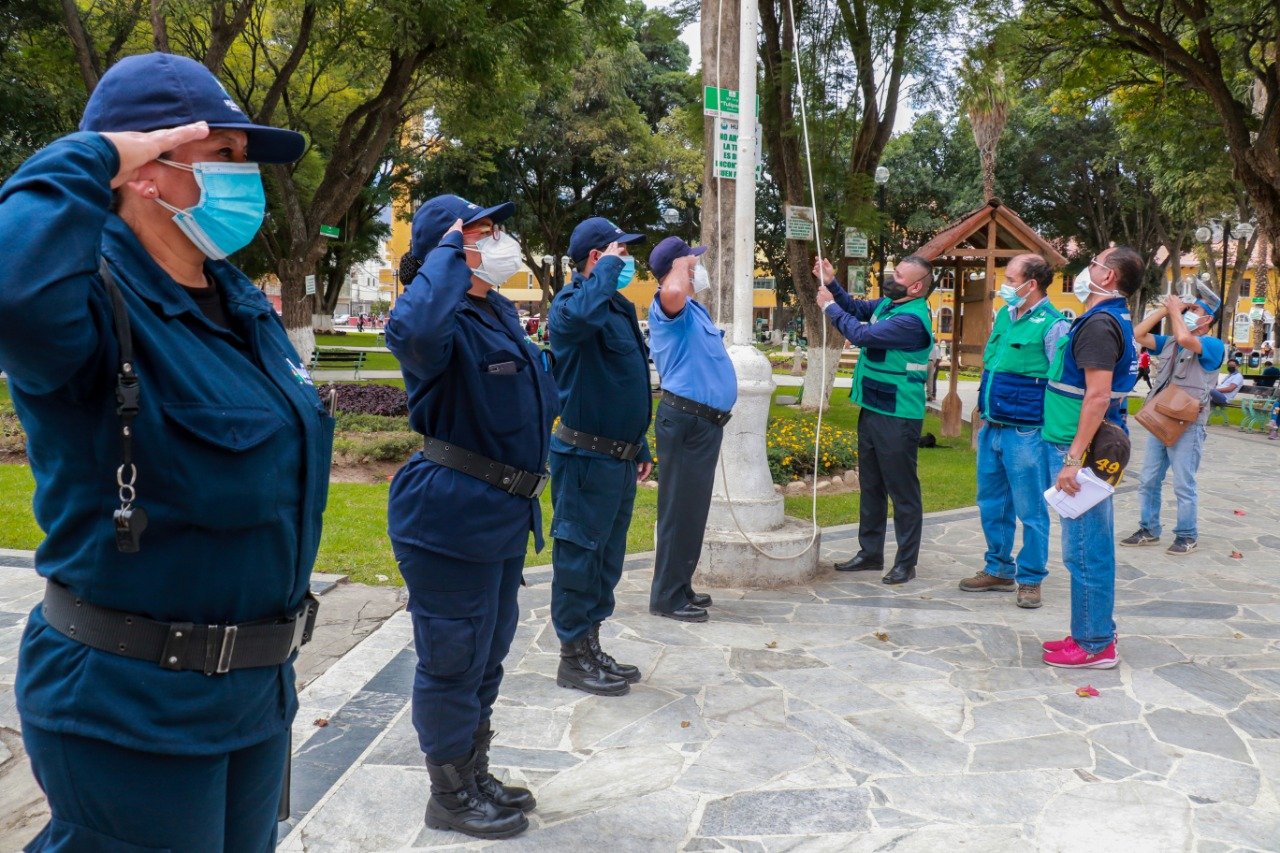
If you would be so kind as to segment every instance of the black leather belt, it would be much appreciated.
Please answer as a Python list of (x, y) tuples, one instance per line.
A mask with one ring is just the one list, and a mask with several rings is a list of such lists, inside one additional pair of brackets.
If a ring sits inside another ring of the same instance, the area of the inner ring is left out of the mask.
[(549, 480), (549, 474), (528, 472), (428, 436), (424, 441), (423, 454), (425, 458), (456, 471), (469, 475), (509, 494), (531, 499), (539, 498)]
[(626, 461), (633, 461), (642, 448), (643, 444), (630, 444), (624, 441), (589, 434), (572, 429), (561, 422), (556, 427), (554, 435), (571, 446), (604, 454), (614, 458)]
[(193, 670), (209, 675), (223, 674), (231, 670), (281, 665), (311, 639), (319, 602), (308, 592), (299, 611), (285, 617), (260, 620), (236, 625), (212, 625), (177, 622), (160, 622), (138, 615), (94, 605), (80, 598), (64, 586), (49, 580), (41, 610), (51, 627), (73, 640), (102, 651), (155, 663), (164, 669), (176, 671)]
[(704, 419), (722, 428), (731, 419), (731, 412), (723, 411), (687, 398), (677, 395), (672, 392), (663, 390), (661, 401), (673, 407), (679, 411), (689, 413)]

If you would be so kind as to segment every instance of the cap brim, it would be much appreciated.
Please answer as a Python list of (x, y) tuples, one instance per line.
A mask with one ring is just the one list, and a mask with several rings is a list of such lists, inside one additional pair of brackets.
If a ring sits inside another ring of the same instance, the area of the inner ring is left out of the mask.
[(642, 234), (625, 234), (611, 242), (622, 244), (629, 244), (639, 242), (645, 242), (647, 238)]
[(261, 163), (291, 163), (297, 161), (306, 149), (306, 138), (300, 133), (290, 130), (247, 123), (216, 123), (210, 128), (240, 130), (245, 132), (248, 138), (247, 156), (250, 161)]
[(692, 247), (689, 253), (689, 256), (699, 256), (703, 254), (707, 251), (708, 247), (704, 245), (705, 246)]
[(495, 224), (503, 222), (514, 214), (515, 206), (513, 202), (506, 202), (498, 205), (483, 209), (473, 216), (464, 221), (464, 225), (469, 225), (482, 219), (487, 218), (491, 219)]

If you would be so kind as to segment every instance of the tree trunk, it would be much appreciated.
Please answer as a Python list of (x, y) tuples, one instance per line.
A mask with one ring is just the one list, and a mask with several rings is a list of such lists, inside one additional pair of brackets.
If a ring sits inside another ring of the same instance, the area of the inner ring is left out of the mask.
[[(709, 248), (702, 258), (713, 286), (708, 295), (708, 312), (723, 330), (732, 325), (733, 307), (734, 223), (737, 181), (716, 178), (713, 152), (716, 148), (717, 118), (708, 115), (704, 119), (704, 167), (700, 242)], [(701, 54), (704, 85), (738, 90), (739, 54), (737, 33), (739, 29), (740, 13), (738, 3), (722, 3), (717, 0), (701, 0)]]

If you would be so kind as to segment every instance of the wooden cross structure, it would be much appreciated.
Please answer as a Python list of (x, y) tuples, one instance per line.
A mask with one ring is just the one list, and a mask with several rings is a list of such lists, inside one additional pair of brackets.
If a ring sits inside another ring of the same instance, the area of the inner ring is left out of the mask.
[(1012, 210), (993, 198), (940, 232), (914, 253), (934, 263), (936, 277), (951, 271), (955, 289), (949, 389), (942, 403), (942, 435), (957, 436), (961, 433), (962, 405), (957, 390), (959, 367), (982, 367), (984, 350), (992, 328), (994, 287), (996, 269), (1007, 265), (1012, 258), (1025, 253), (1038, 254), (1054, 268), (1063, 268), (1068, 260)]

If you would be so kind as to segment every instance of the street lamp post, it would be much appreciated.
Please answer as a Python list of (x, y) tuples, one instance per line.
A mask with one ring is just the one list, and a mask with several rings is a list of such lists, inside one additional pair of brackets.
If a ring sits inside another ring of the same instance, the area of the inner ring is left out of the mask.
[[(1222, 248), (1220, 258), (1220, 306), (1217, 324), (1217, 336), (1227, 343), (1227, 333), (1224, 326), (1227, 312), (1227, 275), (1229, 242), (1233, 235), (1231, 214), (1223, 214), (1220, 220), (1210, 220), (1209, 225), (1198, 228), (1195, 235), (1200, 242), (1208, 245), (1217, 238), (1217, 233), (1221, 228), (1221, 238)], [(1236, 219), (1234, 235), (1239, 239), (1246, 242), (1252, 237), (1254, 230), (1253, 223)]]
[(878, 272), (882, 296), (885, 278), (885, 232), (883, 218), (886, 201), (886, 185), (890, 175), (890, 170), (883, 166), (878, 166), (874, 173), (874, 180), (877, 185), (877, 212), (881, 218), (877, 250)]

